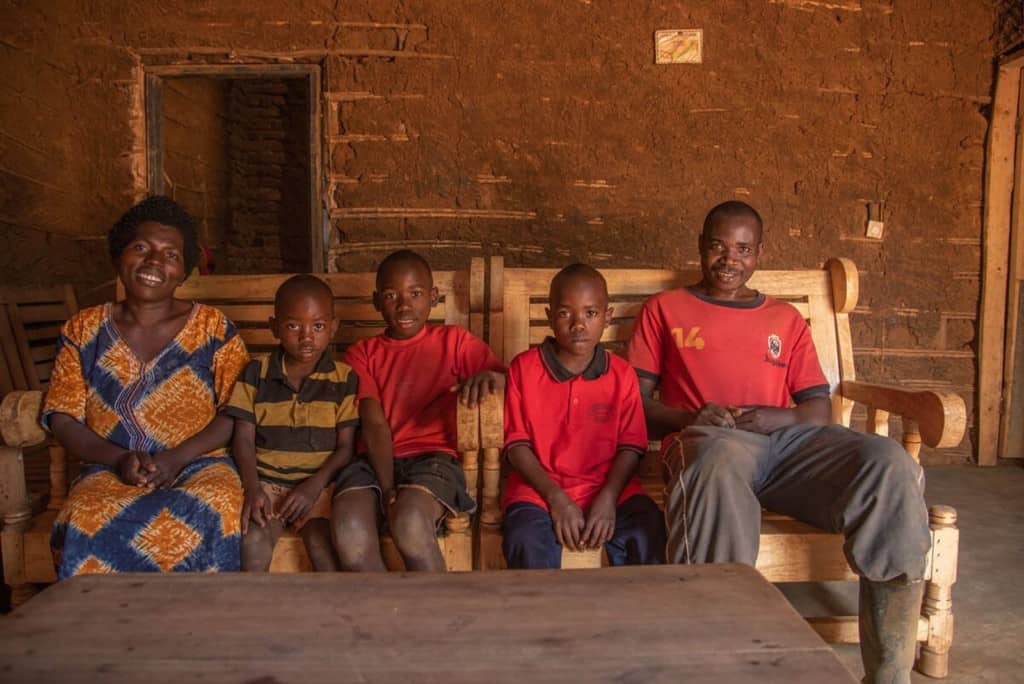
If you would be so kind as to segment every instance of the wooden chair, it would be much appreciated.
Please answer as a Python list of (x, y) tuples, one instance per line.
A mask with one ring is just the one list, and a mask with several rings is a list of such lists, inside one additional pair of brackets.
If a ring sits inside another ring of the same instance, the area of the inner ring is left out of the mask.
[[(44, 391), (48, 386), (56, 351), (55, 346), (62, 324), (79, 309), (74, 290), (70, 285), (46, 287), (0, 287), (0, 397), (15, 392)], [(65, 451), (55, 441), (44, 436), (34, 444), (37, 448), (22, 453), (5, 452), (0, 458), (0, 512), (4, 517), (4, 539), (8, 537), (8, 527), (13, 532), (27, 523), (28, 518), (22, 519), (26, 511), (31, 511), (47, 497), (47, 508), (38, 518), (51, 522), (66, 500), (68, 473)], [(3, 550), (5, 579), (12, 572), (14, 580), (6, 580), (12, 588), (12, 602), (16, 605), (32, 594), (31, 587), (17, 580), (24, 568), (17, 568), (19, 553), (4, 543)]]
[[(867, 431), (886, 436), (890, 414), (902, 420), (902, 443), (911, 458), (917, 460), (922, 442), (933, 447), (957, 446), (965, 430), (965, 406), (960, 396), (944, 391), (916, 391), (855, 381), (849, 318), (858, 298), (858, 274), (852, 260), (832, 258), (822, 270), (782, 271), (756, 271), (749, 286), (793, 304), (807, 320), (831, 391), (834, 421), (849, 426), (854, 401), (867, 406)], [(772, 582), (857, 580), (843, 556), (841, 535), (827, 533), (789, 517), (764, 512), (757, 568)], [(550, 331), (544, 314), (550, 281), (557, 269), (504, 269), (501, 257), (491, 261), (490, 340), (493, 349), (506, 364), (520, 352), (541, 342)], [(956, 578), (958, 543), (955, 510), (944, 505), (930, 508), (932, 545), (928, 558), (926, 593), (918, 630), (918, 639), (923, 643), (917, 669), (933, 677), (946, 676), (952, 632), (951, 587)], [(622, 352), (644, 300), (657, 292), (699, 282), (700, 271), (604, 269), (615, 317), (602, 339), (613, 351)], [(479, 567), (486, 570), (504, 567), (500, 544), (500, 506), (502, 426), (500, 400), (488, 401), (481, 409), (481, 443), (483, 454), (483, 477)], [(824, 639), (834, 642), (857, 642), (858, 636), (856, 615), (808, 620)], [(648, 493), (663, 507), (664, 489), (656, 444), (640, 466), (640, 477)], [(601, 553), (563, 553), (563, 567), (593, 567), (601, 563)]]
[[(6, 444), (0, 458), (0, 507), (7, 504), (3, 542), (5, 580), (12, 588), (12, 603), (19, 604), (33, 594), (32, 583), (50, 583), (56, 580), (49, 545), (50, 530), (59, 505), (36, 517), (30, 513), (24, 480), (22, 451), (45, 440), (45, 432), (33, 428), (41, 401), (40, 391), (10, 392), (0, 409), (0, 424)], [(272, 312), (274, 291), (290, 274), (232, 276), (193, 276), (176, 292), (176, 296), (219, 307), (237, 326), (251, 353), (268, 352), (276, 343), (266, 324)], [(370, 301), (376, 274), (370, 273), (321, 275), (335, 293), (335, 311), (342, 323), (334, 340), (337, 354), (354, 341), (383, 332), (383, 323)], [(430, 322), (462, 325), (482, 338), (484, 261), (476, 257), (465, 271), (434, 271), (434, 281), (442, 297), (431, 313)], [(449, 516), (438, 542), (449, 570), (471, 571), (473, 564), (473, 537), (470, 515)], [(478, 485), (478, 410), (458, 406), (458, 447), (470, 494), (476, 498)], [(311, 567), (300, 536), (287, 532), (276, 546), (271, 572), (307, 571)], [(401, 569), (401, 558), (388, 537), (381, 540), (385, 558), (390, 568)], [(51, 490), (62, 494), (56, 500), (62, 504), (67, 491), (66, 480), (59, 476), (67, 470), (51, 469)]]

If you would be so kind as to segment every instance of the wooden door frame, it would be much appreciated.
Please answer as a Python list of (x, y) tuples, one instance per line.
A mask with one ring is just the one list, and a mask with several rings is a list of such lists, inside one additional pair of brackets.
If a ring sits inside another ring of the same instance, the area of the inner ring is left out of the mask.
[(204, 64), (148, 65), (143, 68), (144, 86), (146, 171), (146, 189), (150, 194), (163, 192), (162, 161), (162, 146), (156, 141), (161, 141), (162, 101), (162, 81), (167, 78), (197, 77), (229, 79), (250, 78), (305, 78), (310, 106), (309, 139), (310, 175), (309, 173), (311, 259), (313, 272), (327, 272), (329, 225), (323, 200), (323, 189), (324, 180), (321, 127), (321, 67), (317, 64)]
[(1016, 323), (1019, 291), (1008, 286), (1024, 271), (1024, 259), (1021, 233), (1024, 228), (1024, 137), (1020, 130), (1024, 115), (1024, 99), (1022, 95), (1022, 78), (1024, 74), (1024, 50), (1002, 59), (999, 64), (987, 143), (984, 197), (983, 254), (981, 305), (979, 323), (979, 361), (978, 398), (976, 414), (978, 465), (994, 465), (1007, 451), (1006, 436), (1010, 411), (1010, 389), (1012, 385), (1012, 364), (1007, 363), (1016, 340), (1016, 325), (1009, 329), (1006, 322)]

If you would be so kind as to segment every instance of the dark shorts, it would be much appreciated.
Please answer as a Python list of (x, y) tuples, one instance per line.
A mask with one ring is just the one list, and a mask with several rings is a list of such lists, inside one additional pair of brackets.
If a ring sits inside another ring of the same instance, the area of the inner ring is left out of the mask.
[[(411, 487), (426, 490), (448, 511), (454, 514), (473, 512), (477, 506), (469, 494), (461, 462), (449, 454), (437, 452), (431, 452), (412, 457), (394, 458), (394, 477), (396, 489)], [(366, 457), (360, 454), (340, 471), (335, 482), (335, 498), (348, 490), (373, 488), (380, 496), (381, 490), (376, 473)]]

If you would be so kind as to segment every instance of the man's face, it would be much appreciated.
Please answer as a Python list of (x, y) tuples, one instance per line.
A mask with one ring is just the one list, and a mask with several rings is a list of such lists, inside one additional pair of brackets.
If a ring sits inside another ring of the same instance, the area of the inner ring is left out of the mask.
[(298, 292), (284, 299), (270, 320), (271, 331), (279, 341), (288, 362), (302, 365), (316, 362), (327, 348), (338, 328), (338, 321), (334, 318), (332, 301), (325, 295), (317, 293), (306, 293)]
[(399, 340), (410, 339), (420, 332), (429, 319), (431, 308), (437, 303), (438, 295), (437, 289), (433, 285), (431, 275), (422, 265), (412, 261), (396, 263), (380, 274), (373, 300), (375, 307), (380, 313), (387, 326), (388, 337)]
[(745, 285), (757, 267), (757, 261), (761, 251), (761, 230), (756, 220), (749, 215), (719, 217), (710, 227), (706, 234), (702, 235), (699, 245), (703, 277), (711, 296), (717, 296), (723, 298), (732, 298), (739, 292), (745, 290)]
[(576, 276), (565, 279), (552, 290), (547, 311), (549, 323), (559, 349), (573, 355), (584, 356), (592, 356), (594, 347), (599, 343), (613, 311), (608, 306), (607, 294), (597, 278)]

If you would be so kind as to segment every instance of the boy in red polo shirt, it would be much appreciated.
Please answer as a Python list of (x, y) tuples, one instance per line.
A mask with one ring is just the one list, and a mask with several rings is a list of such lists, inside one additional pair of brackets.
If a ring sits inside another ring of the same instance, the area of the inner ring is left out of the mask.
[(456, 395), (452, 389), (460, 389), (458, 399), (469, 405), (504, 386), (503, 366), (486, 344), (461, 327), (426, 324), (439, 295), (433, 284), (430, 266), (420, 255), (405, 249), (386, 256), (378, 268), (373, 302), (387, 326), (384, 334), (357, 342), (346, 351), (346, 361), (359, 377), (357, 398), (362, 434), (362, 453), (341, 470), (337, 477), (332, 519), (333, 533), (343, 570), (385, 571), (378, 540), (380, 522), (386, 518), (391, 535), (409, 570), (445, 571), (445, 565), (436, 541), (436, 531), (446, 512), (471, 512), (474, 508), (456, 452)]
[(644, 494), (635, 472), (648, 443), (636, 374), (626, 361), (606, 351), (599, 342), (611, 316), (605, 279), (595, 268), (576, 263), (560, 271), (552, 281), (547, 312), (553, 334), (538, 347), (518, 355), (510, 364), (505, 406), (505, 452), (513, 469), (506, 485), (503, 550), (509, 568), (559, 568), (563, 547), (576, 550), (605, 547), (611, 565), (662, 563), (664, 556), (665, 535), (663, 517), (652, 500)]

